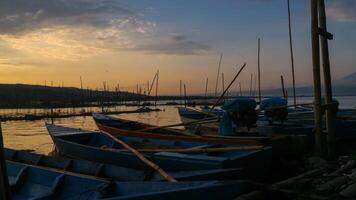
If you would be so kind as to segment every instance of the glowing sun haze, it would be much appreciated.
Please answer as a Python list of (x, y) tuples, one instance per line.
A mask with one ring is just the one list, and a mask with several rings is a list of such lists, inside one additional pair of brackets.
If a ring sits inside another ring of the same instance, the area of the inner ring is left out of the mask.
[[(242, 83), (242, 88), (248, 90), (251, 72), (256, 74), (257, 64), (257, 38), (261, 37), (261, 48), (262, 88), (279, 87), (279, 76), (284, 74), (287, 85), (291, 85), (291, 79), (286, 0), (194, 0), (190, 1), (170, 0), (153, 0), (149, 1), (129, 0), (1, 0), (0, 8), (0, 83), (48, 84), (70, 86), (80, 86), (79, 77), (82, 76), (85, 88), (102, 88), (102, 82), (106, 81), (111, 89), (120, 84), (121, 89), (133, 91), (138, 83), (146, 87), (147, 81), (151, 81), (157, 69), (160, 69), (160, 94), (177, 94), (179, 90), (179, 79), (186, 83), (188, 93), (203, 93), (205, 86), (205, 79), (209, 76), (209, 92), (214, 90), (219, 53), (223, 52), (222, 70), (228, 83), (243, 63), (247, 61), (247, 67), (238, 81)], [(327, 0), (327, 8), (329, 31), (335, 35), (335, 39), (330, 43), (333, 78), (337, 78), (354, 72), (356, 42), (353, 38), (356, 34), (356, 2), (352, 0)], [(306, 85), (311, 83), (312, 73), (310, 54), (309, 15), (309, 0), (291, 0), (293, 36), (297, 85)]]

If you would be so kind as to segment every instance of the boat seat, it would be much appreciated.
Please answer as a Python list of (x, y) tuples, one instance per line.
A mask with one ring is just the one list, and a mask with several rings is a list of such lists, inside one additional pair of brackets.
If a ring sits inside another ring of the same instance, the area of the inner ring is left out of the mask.
[(93, 179), (89, 179), (83, 178), (79, 176), (65, 176), (61, 185), (60, 189), (57, 190), (52, 199), (62, 199), (71, 200), (84, 199), (88, 200), (95, 199), (100, 199), (105, 196), (108, 191), (108, 187), (110, 184), (110, 182), (104, 182), (99, 180)]
[(55, 172), (42, 170), (39, 168), (28, 168), (25, 172), (21, 174), (16, 184), (16, 191), (12, 191), (15, 193), (12, 197), (13, 200), (22, 199), (40, 199), (46, 197), (46, 198), (51, 196), (57, 187), (64, 175)]
[(17, 187), (21, 181), (22, 178), (24, 178), (24, 174), (28, 168), (28, 167), (14, 163), (14, 162), (7, 161), (6, 163), (7, 167), (7, 170), (9, 182), (11, 189), (13, 192), (17, 190)]
[(58, 169), (65, 170), (68, 165), (72, 161), (61, 157), (45, 156), (43, 156), (40, 160), (38, 164), (39, 166), (43, 166)]
[(53, 199), (55, 198), (55, 194), (57, 190), (58, 190), (60, 186), (63, 182), (65, 176), (66, 175), (62, 174), (58, 176), (54, 181), (52, 186), (48, 192), (43, 194), (38, 197), (31, 198), (31, 200), (42, 200)]
[(121, 167), (113, 165), (105, 164), (101, 169), (100, 173), (97, 174), (97, 176), (106, 178), (110, 178), (115, 180), (126, 181), (141, 181), (144, 179), (145, 175), (145, 174), (142, 170), (138, 170), (129, 168)]
[(73, 160), (71, 165), (69, 169), (68, 170), (72, 171), (70, 172), (74, 172), (89, 175), (95, 176), (95, 175), (97, 171), (99, 167), (100, 169), (100, 164), (95, 163), (90, 161), (82, 160)]
[(39, 161), (40, 162), (42, 155), (28, 153), (23, 151), (18, 151), (13, 158), (13, 160), (17, 162), (29, 164), (34, 165), (38, 165)]

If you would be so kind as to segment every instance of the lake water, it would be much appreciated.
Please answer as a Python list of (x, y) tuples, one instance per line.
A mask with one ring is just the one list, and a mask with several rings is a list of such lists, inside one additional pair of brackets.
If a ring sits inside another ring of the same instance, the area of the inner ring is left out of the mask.
[[(50, 123), (49, 118), (48, 120), (28, 121), (10, 121), (2, 123), (2, 127), (5, 147), (16, 149), (29, 150), (27, 149), (36, 150), (34, 152), (48, 154), (53, 148), (53, 144), (49, 136), (45, 127), (45, 122)], [(160, 106), (161, 112), (140, 113), (130, 114), (120, 114), (120, 117), (125, 119), (134, 120), (154, 125), (165, 125), (179, 123), (181, 122), (175, 106)], [(86, 117), (76, 117), (56, 119), (54, 121), (55, 124), (86, 129), (89, 130), (98, 130), (92, 118), (88, 116)], [(356, 97), (338, 97), (341, 108), (356, 108)], [(33, 113), (34, 109), (23, 109), (19, 110), (9, 109), (1, 109), (0, 113), (8, 113), (12, 115), (15, 111), (18, 115), (26, 113)], [(308, 103), (312, 102), (312, 98), (308, 97), (304, 97), (302, 98), (298, 98), (298, 103)], [(118, 110), (133, 110), (137, 108), (133, 107), (127, 107), (122, 106), (111, 109)], [(100, 108), (85, 108), (91, 111), (100, 111)], [(36, 112), (48, 112), (48, 111), (41, 109), (37, 109)], [(66, 110), (62, 108), (61, 112), (66, 112)], [(293, 99), (289, 99), (290, 103)]]

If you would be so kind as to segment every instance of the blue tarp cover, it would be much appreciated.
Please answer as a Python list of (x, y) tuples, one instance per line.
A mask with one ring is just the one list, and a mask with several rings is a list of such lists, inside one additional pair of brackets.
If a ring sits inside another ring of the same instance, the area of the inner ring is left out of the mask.
[(260, 110), (268, 110), (274, 107), (282, 106), (286, 106), (288, 103), (288, 102), (285, 98), (279, 97), (273, 97), (266, 99), (262, 100), (260, 106)]
[(256, 105), (256, 101), (253, 99), (245, 97), (238, 97), (233, 100), (230, 100), (226, 101), (222, 107), (222, 109), (228, 112), (241, 112), (246, 110), (255, 109)]

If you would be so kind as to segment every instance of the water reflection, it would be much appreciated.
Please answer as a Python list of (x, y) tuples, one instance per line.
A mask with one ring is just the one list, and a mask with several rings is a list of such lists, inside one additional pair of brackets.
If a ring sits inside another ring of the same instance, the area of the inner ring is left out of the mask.
[[(5, 147), (16, 149), (29, 150), (35, 150), (35, 152), (47, 154), (53, 149), (53, 144), (51, 139), (47, 132), (45, 127), (45, 123), (51, 123), (51, 120), (47, 119), (48, 120), (28, 121), (9, 121), (2, 123), (3, 134), (4, 138)], [(164, 125), (176, 123), (180, 122), (179, 116), (175, 107), (159, 107), (163, 110), (159, 112), (143, 113), (128, 114), (112, 115), (115, 116), (120, 117), (125, 119), (134, 120), (154, 125)], [(98, 130), (91, 116), (85, 116), (83, 117), (78, 117), (64, 118), (54, 119), (54, 123), (60, 125), (72, 127), (81, 128), (89, 130)]]
[[(48, 120), (28, 121), (13, 121), (3, 122), (2, 124), (5, 146), (9, 148), (20, 149), (32, 149), (39, 153), (48, 153), (53, 149), (53, 144), (49, 136), (45, 127), (45, 122), (50, 123), (49, 118)], [(134, 120), (154, 125), (165, 125), (179, 123), (180, 119), (176, 107), (172, 106), (160, 106), (161, 112), (127, 114), (120, 114), (119, 116), (125, 119)], [(91, 116), (86, 117), (77, 117), (54, 119), (54, 123), (65, 126), (81, 128), (89, 130), (98, 130)], [(356, 104), (356, 97), (337, 97), (342, 108), (355, 108)], [(20, 114), (21, 114), (33, 111), (33, 109), (0, 109), (0, 113), (12, 113), (15, 111)], [(312, 102), (312, 97), (305, 97), (303, 98), (298, 98), (298, 103), (308, 103)], [(122, 110), (131, 110), (138, 109), (135, 107), (127, 107), (120, 106), (111, 109)], [(94, 111), (100, 111), (102, 108), (85, 108)], [(36, 112), (48, 112), (42, 109), (37, 109)], [(80, 108), (75, 108), (78, 113)], [(61, 112), (66, 111), (63, 108)], [(74, 110), (66, 110), (70, 112)]]

